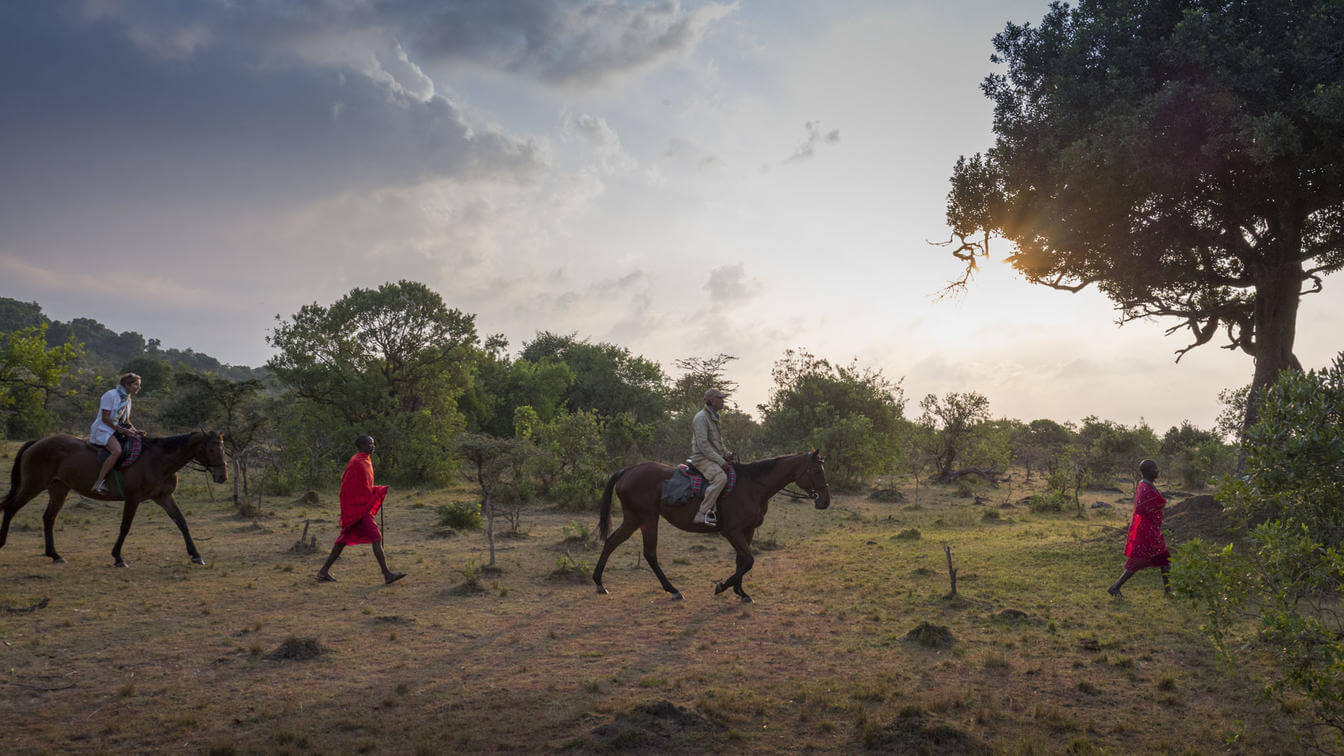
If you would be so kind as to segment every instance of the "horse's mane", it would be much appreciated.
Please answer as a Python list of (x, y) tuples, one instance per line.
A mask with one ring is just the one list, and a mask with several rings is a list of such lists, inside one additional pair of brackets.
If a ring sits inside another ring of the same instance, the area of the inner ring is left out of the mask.
[(194, 433), (188, 433), (167, 437), (146, 437), (144, 440), (148, 443), (158, 447), (165, 451), (170, 452), (179, 450), (187, 446)]
[(799, 455), (791, 454), (778, 456), (764, 460), (743, 464), (737, 464), (736, 468), (739, 478), (754, 479), (760, 479), (766, 477), (781, 463)]

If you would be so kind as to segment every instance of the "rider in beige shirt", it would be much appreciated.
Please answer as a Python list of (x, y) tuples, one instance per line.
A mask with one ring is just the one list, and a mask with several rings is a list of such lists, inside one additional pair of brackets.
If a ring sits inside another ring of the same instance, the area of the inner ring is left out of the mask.
[(719, 496), (726, 486), (733, 455), (725, 451), (720, 428), (720, 413), (724, 405), (726, 394), (718, 389), (712, 388), (705, 393), (705, 407), (693, 418), (693, 430), (691, 462), (705, 477), (708, 482), (702, 503), (693, 521), (702, 524), (715, 524), (717, 520), (715, 508)]

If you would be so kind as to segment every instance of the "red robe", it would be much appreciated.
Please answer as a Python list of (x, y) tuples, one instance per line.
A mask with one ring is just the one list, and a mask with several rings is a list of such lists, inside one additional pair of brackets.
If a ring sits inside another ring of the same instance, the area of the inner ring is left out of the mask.
[(351, 457), (343, 474), (339, 497), (341, 509), (340, 523), (341, 533), (336, 542), (349, 545), (382, 541), (381, 534), (374, 517), (381, 507), (388, 490), (388, 486), (375, 486), (372, 466), (369, 454), (360, 452)]
[(1162, 532), (1163, 510), (1166, 500), (1151, 482), (1144, 480), (1136, 486), (1134, 509), (1126, 543), (1125, 554), (1128, 558), (1125, 565), (1126, 570), (1135, 571), (1148, 567), (1161, 567), (1170, 565), (1170, 555)]

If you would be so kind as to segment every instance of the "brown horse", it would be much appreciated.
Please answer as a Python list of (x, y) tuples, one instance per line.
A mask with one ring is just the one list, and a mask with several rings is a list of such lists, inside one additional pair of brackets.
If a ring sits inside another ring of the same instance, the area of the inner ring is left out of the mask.
[[(0, 503), (4, 520), (0, 527), (0, 547), (4, 546), (12, 517), (43, 489), (49, 491), (49, 501), (43, 516), (45, 554), (58, 564), (65, 561), (54, 549), (53, 526), (69, 491), (74, 490), (87, 498), (114, 501), (122, 497), (112, 476), (107, 481), (107, 494), (94, 494), (91, 489), (100, 467), (96, 449), (84, 440), (70, 435), (56, 435), (23, 444), (16, 457), (11, 475), (11, 488)], [(188, 552), (195, 564), (205, 564), (190, 536), (186, 522), (173, 496), (177, 482), (177, 471), (193, 461), (208, 469), (217, 483), (227, 479), (221, 433), (214, 431), (197, 431), (187, 434), (164, 438), (144, 438), (141, 455), (131, 466), (118, 472), (125, 503), (119, 536), (112, 550), (116, 567), (127, 567), (121, 556), (121, 549), (140, 502), (150, 498), (161, 506), (182, 532)]]
[[(716, 584), (715, 595), (731, 587), (744, 603), (752, 601), (741, 586), (743, 575), (752, 568), (754, 561), (750, 547), (755, 531), (763, 522), (771, 498), (791, 482), (807, 491), (818, 509), (828, 508), (830, 499), (822, 458), (814, 451), (735, 466), (737, 478), (733, 491), (719, 497), (717, 525), (696, 524), (692, 520), (698, 508), (693, 503), (671, 506), (661, 504), (661, 486), (673, 473), (673, 468), (657, 462), (644, 462), (618, 471), (610, 477), (601, 500), (599, 530), (606, 543), (593, 575), (598, 594), (607, 594), (602, 582), (603, 571), (609, 555), (637, 529), (642, 531), (644, 556), (665, 591), (680, 600), (682, 595), (669, 581), (661, 569), (656, 555), (658, 526), (660, 516), (679, 529), (703, 533), (720, 532), (736, 550), (736, 570), (730, 577)], [(624, 517), (620, 527), (608, 537), (613, 489), (620, 499)]]

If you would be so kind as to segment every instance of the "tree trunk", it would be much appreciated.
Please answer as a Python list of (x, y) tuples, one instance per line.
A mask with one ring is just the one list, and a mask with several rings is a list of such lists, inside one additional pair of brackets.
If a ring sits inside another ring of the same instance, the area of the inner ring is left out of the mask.
[(1301, 365), (1293, 353), (1297, 315), (1300, 301), (1300, 289), (1303, 278), (1303, 270), (1300, 261), (1267, 268), (1257, 275), (1254, 316), (1254, 351), (1255, 369), (1243, 422), (1243, 437), (1257, 420), (1261, 392), (1276, 383), (1281, 372), (1286, 369), (1301, 370)]

